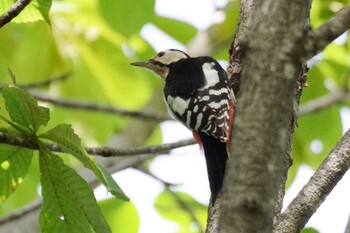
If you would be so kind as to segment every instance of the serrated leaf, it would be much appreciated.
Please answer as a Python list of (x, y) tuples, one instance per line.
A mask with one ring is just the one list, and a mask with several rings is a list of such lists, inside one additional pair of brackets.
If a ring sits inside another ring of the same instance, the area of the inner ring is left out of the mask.
[(9, 114), (12, 121), (25, 128), (29, 132), (35, 133), (41, 125), (47, 125), (50, 118), (49, 109), (44, 107), (39, 106), (37, 102), (27, 91), (14, 87), (6, 87), (2, 89), (3, 97), (5, 101), (5, 107)]
[(30, 167), (31, 161), (33, 155), (32, 151), (27, 149), (6, 145), (1, 145), (0, 150), (0, 203), (4, 202), (16, 189), (22, 182)]
[(61, 124), (42, 135), (40, 137), (48, 139), (56, 143), (60, 146), (63, 151), (71, 154), (77, 158), (84, 166), (94, 172), (96, 176), (100, 181), (107, 189), (110, 193), (119, 198), (126, 201), (129, 201), (129, 199), (124, 193), (109, 173), (96, 163), (94, 157), (88, 155), (82, 145), (81, 140), (78, 135), (75, 134), (71, 126), (66, 124)]
[[(48, 24), (49, 22), (49, 18), (48, 14), (51, 7), (52, 1), (50, 0), (32, 0), (17, 17), (16, 17), (10, 22), (21, 23), (25, 23), (32, 22), (40, 20), (45, 20)], [(14, 0), (1, 0), (0, 8), (0, 12), (1, 14), (5, 12), (14, 4)]]
[(76, 135), (74, 131), (71, 126), (72, 125), (66, 124), (60, 124), (43, 134), (38, 137), (40, 137), (48, 139), (56, 143), (60, 146), (62, 150), (73, 155), (79, 159), (79, 160), (83, 159), (80, 157), (83, 157), (87, 155), (83, 146), (81, 140), (78, 135)]
[(107, 233), (111, 231), (97, 203), (92, 190), (85, 180), (80, 177), (75, 171), (75, 170), (65, 165), (60, 157), (52, 153), (42, 145), (39, 151), (40, 155), (40, 165), (41, 177), (43, 204), (39, 220), (42, 232), (65, 232), (69, 233), (74, 232), (93, 232), (92, 229), (97, 233)]

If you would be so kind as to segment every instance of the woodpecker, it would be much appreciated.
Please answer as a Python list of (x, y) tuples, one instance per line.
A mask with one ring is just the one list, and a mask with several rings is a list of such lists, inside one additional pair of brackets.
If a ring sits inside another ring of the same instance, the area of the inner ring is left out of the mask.
[(183, 124), (192, 131), (195, 139), (204, 151), (211, 193), (212, 202), (215, 202), (223, 183), (226, 163), (228, 156), (227, 150), (229, 145), (230, 130), (233, 121), (235, 98), (229, 81), (225, 71), (216, 60), (208, 56), (196, 57), (191, 57), (183, 51), (175, 49), (170, 49), (158, 53), (148, 61), (130, 63), (134, 66), (144, 67), (158, 75), (165, 81), (164, 92), (164, 98), (169, 111), (173, 117)]

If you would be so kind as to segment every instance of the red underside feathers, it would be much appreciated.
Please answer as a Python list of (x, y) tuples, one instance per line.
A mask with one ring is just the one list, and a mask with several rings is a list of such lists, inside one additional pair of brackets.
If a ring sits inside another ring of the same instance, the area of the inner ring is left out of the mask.
[(228, 130), (228, 141), (227, 139), (226, 144), (227, 150), (229, 150), (230, 144), (231, 131), (233, 122), (234, 116), (235, 107), (233, 102), (231, 100), (229, 107), (229, 113)]

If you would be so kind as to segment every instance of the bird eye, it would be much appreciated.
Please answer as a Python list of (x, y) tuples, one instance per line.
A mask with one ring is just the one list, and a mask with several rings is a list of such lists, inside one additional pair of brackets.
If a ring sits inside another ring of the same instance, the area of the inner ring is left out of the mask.
[(158, 55), (158, 57), (161, 57), (165, 55), (165, 52), (159, 52)]

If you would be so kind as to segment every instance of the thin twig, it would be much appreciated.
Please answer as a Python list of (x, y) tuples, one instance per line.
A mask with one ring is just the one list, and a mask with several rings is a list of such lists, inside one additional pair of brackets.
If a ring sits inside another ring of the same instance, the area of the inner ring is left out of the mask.
[(8, 69), (8, 73), (11, 79), (13, 84), (16, 86), (17, 86), (16, 78), (11, 69), (9, 67)]
[(316, 112), (335, 104), (343, 102), (348, 101), (350, 100), (350, 93), (349, 93), (341, 91), (337, 92), (333, 92), (329, 94), (310, 101), (300, 106), (299, 111), (299, 116), (301, 115), (305, 115), (307, 114)]
[(305, 186), (302, 189), (294, 200), (293, 200), (282, 214), (277, 223), (274, 233), (300, 232), (300, 231), (308, 221), (313, 214), (322, 203), (350, 167), (350, 128), (337, 144), (322, 164), (316, 171)]
[[(131, 117), (144, 119), (147, 120), (160, 121), (171, 120), (168, 114), (166, 114), (151, 112), (131, 110), (128, 110), (112, 106), (99, 103), (93, 103), (85, 101), (80, 100), (66, 99), (61, 99), (52, 97), (47, 95), (47, 94), (32, 90), (30, 92), (33, 97), (43, 102), (47, 102), (55, 105), (71, 109), (78, 109), (91, 111), (95, 111)], [(65, 73), (65, 74), (45, 80), (37, 82), (26, 84), (18, 84), (17, 86), (21, 88), (27, 89), (31, 89), (50, 85), (52, 83), (56, 82), (60, 82), (66, 79), (71, 73)], [(15, 77), (9, 68), (9, 73), (13, 80), (15, 80)]]
[(12, 5), (10, 9), (7, 10), (4, 14), (0, 16), (0, 28), (4, 26), (4, 25), (8, 23), (20, 13), (31, 1), (32, 0), (18, 0)]
[(61, 75), (50, 78), (49, 79), (36, 82), (34, 82), (26, 84), (18, 84), (17, 86), (21, 88), (27, 89), (43, 87), (49, 86), (51, 84), (57, 82), (61, 82), (65, 80), (69, 77), (70, 73), (69, 72)]
[(350, 6), (348, 6), (339, 11), (334, 17), (317, 29), (313, 30), (308, 34), (307, 39), (305, 45), (305, 51), (304, 56), (305, 60), (307, 60), (314, 56), (325, 48), (331, 42), (350, 28)]
[(162, 121), (171, 119), (167, 114), (163, 114), (154, 112), (139, 111), (133, 110), (128, 110), (112, 106), (99, 103), (100, 104), (79, 100), (54, 98), (42, 93), (30, 91), (31, 95), (38, 100), (44, 102), (50, 103), (61, 107), (75, 109), (73, 110), (81, 109), (79, 110), (95, 111), (125, 116), (144, 119), (145, 120)]
[[(124, 148), (126, 149), (106, 147), (86, 148), (86, 152), (92, 155), (96, 155), (104, 157), (127, 156), (141, 155), (150, 154), (157, 154), (169, 152), (170, 150), (191, 145), (197, 143), (193, 139), (189, 139), (173, 143), (167, 143), (158, 145), (133, 148)], [(0, 143), (12, 145), (26, 148), (36, 150), (38, 149), (38, 145), (33, 141), (20, 137), (11, 135), (6, 133), (0, 132)], [(61, 148), (55, 144), (46, 144), (48, 148), (52, 151), (57, 152), (62, 152)]]
[(159, 154), (169, 152), (170, 150), (178, 148), (196, 144), (195, 140), (193, 139), (189, 139), (187, 140), (183, 140), (173, 143), (168, 143), (152, 146), (148, 146), (132, 148), (124, 149), (120, 149), (108, 147), (92, 148), (86, 148), (86, 150), (88, 154), (97, 155), (104, 157), (125, 156), (141, 155), (150, 154)]
[(37, 199), (32, 202), (17, 210), (16, 210), (10, 214), (0, 218), (0, 226), (10, 221), (15, 221), (23, 216), (31, 213), (32, 211), (40, 209), (42, 204), (42, 200), (41, 199)]

